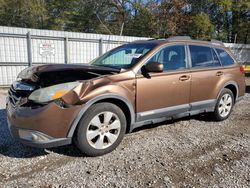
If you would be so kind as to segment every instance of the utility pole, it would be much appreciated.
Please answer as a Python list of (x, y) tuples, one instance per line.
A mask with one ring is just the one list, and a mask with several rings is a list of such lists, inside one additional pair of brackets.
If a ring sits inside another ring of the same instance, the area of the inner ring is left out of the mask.
[(120, 32), (120, 36), (122, 36), (124, 27), (124, 23), (123, 21)]

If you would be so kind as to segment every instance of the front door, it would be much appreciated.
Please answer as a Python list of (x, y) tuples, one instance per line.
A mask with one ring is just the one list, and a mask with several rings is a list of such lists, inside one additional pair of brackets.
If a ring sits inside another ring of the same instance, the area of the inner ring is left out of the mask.
[(190, 91), (190, 85), (191, 77), (188, 69), (187, 68), (187, 62), (185, 46), (183, 45), (170, 45), (172, 46), (167, 46), (161, 49), (154, 55), (150, 59), (147, 63), (154, 61), (164, 64), (164, 72), (158, 73), (138, 74), (137, 79), (136, 111), (137, 113), (137, 121), (141, 121), (149, 119), (153, 119), (176, 114), (187, 111), (190, 107), (189, 103)]

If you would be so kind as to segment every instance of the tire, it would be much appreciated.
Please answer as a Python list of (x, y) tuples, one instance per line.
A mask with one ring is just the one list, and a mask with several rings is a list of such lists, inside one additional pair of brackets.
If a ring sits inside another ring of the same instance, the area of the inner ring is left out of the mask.
[(79, 123), (75, 137), (77, 147), (87, 156), (98, 156), (103, 155), (112, 151), (119, 145), (123, 138), (125, 134), (126, 128), (126, 119), (124, 114), (122, 110), (117, 106), (111, 103), (103, 103), (99, 103), (95, 104), (88, 109)]
[(232, 111), (234, 104), (234, 96), (231, 90), (224, 88), (220, 94), (220, 95), (217, 101), (214, 112), (211, 114), (213, 119), (216, 121), (222, 121), (228, 118), (230, 115)]

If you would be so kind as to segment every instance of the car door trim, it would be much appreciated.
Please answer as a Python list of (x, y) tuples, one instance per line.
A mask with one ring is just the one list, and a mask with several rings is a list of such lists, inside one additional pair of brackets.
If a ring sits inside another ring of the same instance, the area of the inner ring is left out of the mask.
[(214, 111), (217, 99), (210, 99), (208, 100), (200, 101), (191, 103), (189, 104), (185, 104), (174, 106), (163, 108), (152, 110), (136, 113), (136, 122), (138, 125), (141, 124), (146, 124), (145, 122), (154, 122), (154, 120), (161, 118), (171, 119), (175, 117), (176, 116), (180, 116), (184, 117), (185, 116), (197, 114), (201, 112), (201, 111), (208, 112)]
[(209, 110), (207, 109), (212, 110), (213, 110), (216, 104), (217, 100), (215, 99), (209, 99), (211, 100), (206, 100), (202, 101), (194, 102), (190, 104), (191, 106), (191, 111), (196, 110), (204, 109)]
[(176, 114), (187, 111), (190, 109), (190, 105), (188, 104), (184, 104), (182, 105), (174, 106), (152, 110), (146, 111), (139, 113), (136, 114), (136, 119), (137, 121), (141, 121), (149, 119), (153, 119), (162, 117), (166, 116), (170, 116)]

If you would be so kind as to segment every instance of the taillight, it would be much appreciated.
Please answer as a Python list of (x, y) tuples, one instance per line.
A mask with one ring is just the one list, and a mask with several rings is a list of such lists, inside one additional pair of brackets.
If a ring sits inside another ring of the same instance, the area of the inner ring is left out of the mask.
[(240, 66), (240, 71), (243, 75), (244, 73), (244, 67), (242, 66)]

